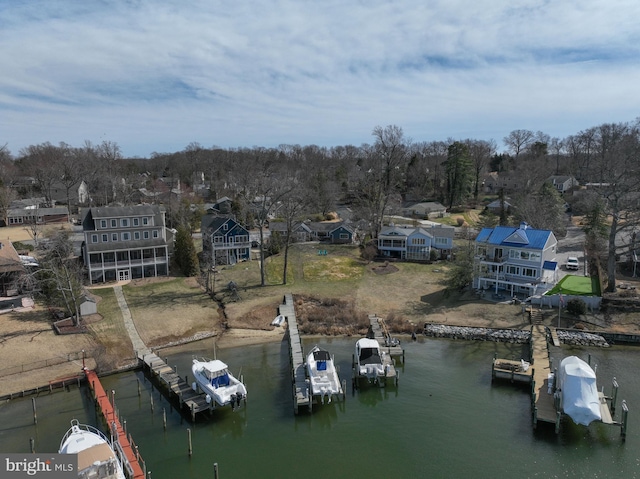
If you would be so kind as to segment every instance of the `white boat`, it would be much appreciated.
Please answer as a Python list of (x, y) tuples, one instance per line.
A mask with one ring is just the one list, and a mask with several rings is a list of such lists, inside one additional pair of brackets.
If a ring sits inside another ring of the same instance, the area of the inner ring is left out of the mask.
[(206, 399), (209, 404), (213, 401), (213, 407), (220, 407), (230, 405), (234, 411), (240, 405), (242, 400), (246, 403), (247, 391), (245, 385), (239, 380), (232, 375), (225, 363), (219, 360), (205, 360), (193, 359), (192, 370), (195, 380), (192, 386), (195, 391), (198, 388), (207, 395)]
[(278, 315), (271, 323), (271, 325), (277, 326), (281, 326), (284, 322), (285, 321), (285, 317), (282, 315)]
[(564, 413), (568, 415), (575, 423), (587, 426), (595, 420), (601, 420), (600, 400), (597, 388), (595, 371), (585, 362), (576, 356), (570, 356), (561, 361), (558, 376), (558, 381), (556, 391), (560, 398), (560, 405)]
[(330, 404), (333, 395), (342, 395), (343, 393), (339, 377), (332, 358), (328, 351), (320, 348), (317, 345), (312, 348), (307, 357), (306, 366), (310, 384), (312, 396), (320, 396), (321, 403), (325, 402), (325, 396)]
[(356, 342), (355, 349), (355, 361), (356, 375), (359, 377), (366, 377), (369, 382), (379, 382), (380, 378), (386, 377), (380, 345), (377, 340), (366, 338), (362, 338)]
[(102, 432), (92, 426), (81, 424), (74, 418), (71, 422), (71, 426), (62, 439), (59, 450), (59, 454), (77, 454), (78, 466), (78, 477), (85, 479), (126, 479), (121, 462), (115, 452), (111, 442)]

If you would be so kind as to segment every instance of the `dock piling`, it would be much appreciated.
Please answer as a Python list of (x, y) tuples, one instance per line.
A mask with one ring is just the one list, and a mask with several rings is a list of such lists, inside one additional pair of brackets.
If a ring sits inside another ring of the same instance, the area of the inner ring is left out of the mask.
[(163, 428), (166, 432), (167, 425), (166, 414), (166, 410), (167, 409), (163, 408)]
[(139, 378), (136, 378), (137, 382), (137, 392), (139, 398), (141, 395), (141, 389), (140, 382)]
[(34, 438), (30, 438), (30, 450), (32, 454), (35, 453), (35, 443)]
[(192, 455), (192, 440), (191, 429), (189, 428), (187, 429), (188, 435), (188, 454), (190, 458)]
[(37, 424), (37, 414), (36, 405), (36, 401), (35, 397), (32, 397), (32, 401), (33, 417), (34, 424)]
[(214, 479), (218, 479), (218, 463), (214, 463), (213, 467), (214, 469)]

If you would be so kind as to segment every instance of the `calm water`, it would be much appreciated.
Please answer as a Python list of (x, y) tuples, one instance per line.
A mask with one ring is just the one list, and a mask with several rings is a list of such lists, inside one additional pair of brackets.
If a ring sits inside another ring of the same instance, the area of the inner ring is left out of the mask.
[[(525, 387), (491, 383), (490, 364), (495, 351), (501, 357), (521, 357), (520, 347), (500, 344), (430, 340), (406, 344), (406, 365), (402, 367), (399, 388), (360, 389), (353, 395), (349, 379), (353, 339), (318, 340), (334, 354), (348, 385), (347, 401), (317, 408), (310, 414), (293, 415), (286, 343), (275, 343), (218, 351), (218, 357), (228, 363), (236, 374), (241, 368), (250, 393), (246, 410), (217, 412), (212, 419), (193, 425), (179, 415), (147, 381), (142, 383), (142, 397), (137, 397), (137, 379), (143, 380), (142, 373), (126, 373), (103, 379), (105, 389), (115, 389), (117, 406), (155, 479), (213, 478), (213, 462), (219, 463), (220, 479), (251, 478), (434, 478), (556, 477), (571, 478), (640, 477), (640, 381), (637, 376), (640, 348), (580, 349), (553, 350), (558, 360), (573, 353), (585, 359), (590, 351), (597, 368), (599, 385), (610, 391), (611, 377), (616, 376), (620, 385), (619, 401), (626, 398), (630, 407), (628, 440), (622, 443), (618, 428), (593, 423), (588, 429), (564, 420), (561, 434), (556, 436), (551, 425), (541, 424), (536, 432), (531, 425), (529, 396)], [(33, 425), (31, 399), (13, 401), (0, 407), (0, 452), (29, 452), (29, 438), (34, 437), (37, 452), (55, 452), (71, 418), (96, 424), (96, 414), (84, 388), (73, 387), (68, 391), (37, 397), (38, 425)], [(192, 354), (211, 355), (211, 351), (191, 351), (169, 356), (169, 363), (182, 375), (188, 372)], [(193, 433), (193, 457), (187, 455), (187, 428)], [(163, 431), (162, 408), (167, 410), (168, 431)], [(151, 412), (149, 395), (154, 394), (155, 412)], [(306, 350), (315, 342), (305, 342)]]

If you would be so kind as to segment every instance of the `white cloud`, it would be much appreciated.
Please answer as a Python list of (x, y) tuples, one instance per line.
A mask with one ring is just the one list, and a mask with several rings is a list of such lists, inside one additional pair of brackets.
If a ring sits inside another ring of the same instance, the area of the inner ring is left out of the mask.
[(398, 124), (416, 141), (466, 136), (499, 140), (514, 128), (530, 128), (561, 137), (606, 121), (629, 121), (638, 115), (640, 103), (635, 89), (640, 70), (640, 30), (636, 23), (640, 7), (635, 1), (586, 0), (575, 5), (568, 2), (527, 0), (506, 6), (496, 1), (332, 1), (274, 0), (262, 2), (176, 2), (158, 1), (29, 2), (4, 5), (0, 11), (0, 61), (4, 68), (0, 81), (0, 131), (14, 152), (27, 145), (45, 141), (79, 144), (85, 139), (118, 141), (125, 154), (146, 156), (153, 151), (179, 150), (192, 141), (223, 146), (274, 146), (281, 143), (354, 144), (371, 141), (370, 132), (375, 125)]

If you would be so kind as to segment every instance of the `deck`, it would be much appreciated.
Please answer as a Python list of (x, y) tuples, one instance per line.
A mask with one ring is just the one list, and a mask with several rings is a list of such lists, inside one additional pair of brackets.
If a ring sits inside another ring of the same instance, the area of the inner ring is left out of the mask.
[[(130, 435), (124, 430), (116, 413), (115, 409), (103, 387), (97, 375), (93, 370), (85, 369), (85, 373), (89, 386), (93, 393), (94, 398), (109, 428), (117, 439), (114, 446), (118, 451), (123, 463), (123, 468), (127, 476), (132, 479), (146, 479), (146, 467)], [(140, 462), (144, 465), (141, 467)]]
[(298, 330), (293, 299), (292, 294), (285, 294), (284, 303), (279, 306), (278, 310), (280, 315), (284, 316), (287, 323), (287, 334), (289, 341), (289, 351), (292, 380), (292, 389), (294, 408), (294, 413), (298, 414), (300, 406), (312, 407), (309, 384), (307, 380), (304, 355), (300, 335)]
[(169, 397), (169, 399), (177, 399), (180, 405), (188, 410), (191, 416), (192, 421), (195, 421), (196, 415), (202, 412), (210, 411), (212, 406), (206, 402), (205, 393), (198, 393), (192, 389), (185, 379), (180, 378), (176, 372), (163, 360), (154, 353), (144, 354), (143, 361), (144, 365), (149, 374), (159, 382), (163, 390)]

